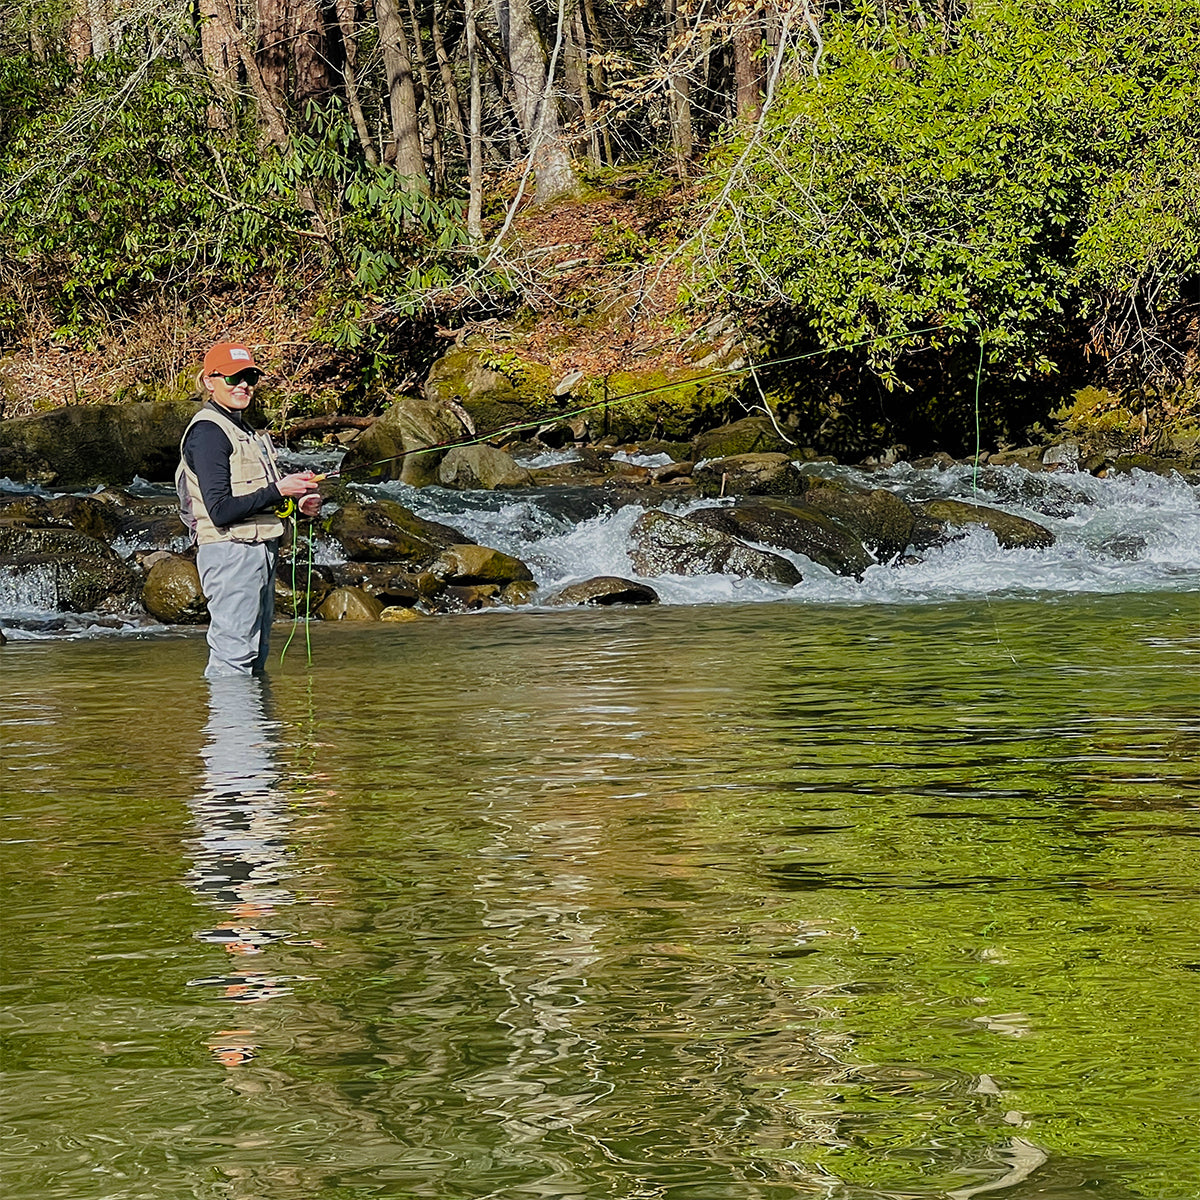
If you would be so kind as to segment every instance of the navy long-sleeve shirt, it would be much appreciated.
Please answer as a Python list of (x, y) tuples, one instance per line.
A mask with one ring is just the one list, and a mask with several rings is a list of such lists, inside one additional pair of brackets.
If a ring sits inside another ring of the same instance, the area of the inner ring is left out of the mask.
[[(220, 528), (242, 521), (254, 514), (277, 507), (283, 498), (276, 485), (271, 483), (247, 495), (235, 497), (232, 493), (230, 461), (234, 447), (221, 427), (210, 421), (202, 421), (193, 426), (186, 436), (183, 445), (183, 454), (188, 466), (197, 476), (204, 505), (213, 523)], [(210, 402), (212, 408), (248, 432), (253, 432), (246, 424), (240, 412), (231, 411)]]

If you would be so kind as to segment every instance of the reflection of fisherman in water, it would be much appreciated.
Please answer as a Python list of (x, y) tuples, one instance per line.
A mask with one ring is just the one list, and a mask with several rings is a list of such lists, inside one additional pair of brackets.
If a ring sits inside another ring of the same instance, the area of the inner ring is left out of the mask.
[[(209, 719), (205, 729), (207, 741), (202, 751), (205, 785), (191, 805), (199, 830), (188, 884), (199, 897), (228, 914), (224, 920), (195, 934), (200, 940), (218, 945), (237, 959), (259, 955), (278, 942), (296, 944), (288, 930), (274, 927), (277, 911), (296, 902), (285, 882), (292, 871), (287, 843), (290, 821), (287, 798), (278, 786), (276, 723), (268, 717), (269, 692), (265, 678), (249, 676), (227, 676), (209, 680)], [(259, 970), (237, 969), (189, 981), (189, 986), (218, 987), (223, 999), (242, 1004), (258, 1003), (291, 991), (287, 985), (299, 977), (271, 975)], [(247, 1061), (254, 1053), (253, 1031), (236, 1029), (217, 1035), (210, 1048), (228, 1066)]]

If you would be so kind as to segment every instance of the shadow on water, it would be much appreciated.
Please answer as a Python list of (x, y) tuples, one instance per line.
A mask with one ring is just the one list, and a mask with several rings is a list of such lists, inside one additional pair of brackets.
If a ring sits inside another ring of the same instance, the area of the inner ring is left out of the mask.
[(390, 630), (317, 627), (312, 672), (290, 662), (271, 679), (203, 682), (200, 639), (5, 647), (4, 1038), (9, 1145), (5, 1198), (311, 1200), (404, 1196), (780, 1200), (791, 1197), (1052, 1200), (1194, 1200), (1199, 1193), (1191, 1121), (1196, 1039), (1197, 623), (1176, 596), (825, 610), (757, 606), (475, 618)]

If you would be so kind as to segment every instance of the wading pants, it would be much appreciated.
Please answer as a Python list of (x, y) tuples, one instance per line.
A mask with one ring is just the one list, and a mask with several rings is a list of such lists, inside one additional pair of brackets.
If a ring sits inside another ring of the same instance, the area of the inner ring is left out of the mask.
[(264, 671), (269, 649), (270, 629), (274, 614), (274, 581), (279, 542), (274, 540), (263, 543), (222, 542), (200, 545), (196, 555), (202, 590), (208, 601), (210, 624), (207, 636), (210, 653), (205, 673), (207, 677), (258, 674)]

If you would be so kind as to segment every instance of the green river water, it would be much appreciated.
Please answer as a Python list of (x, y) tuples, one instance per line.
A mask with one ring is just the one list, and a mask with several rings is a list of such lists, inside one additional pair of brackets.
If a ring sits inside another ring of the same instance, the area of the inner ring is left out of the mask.
[(299, 638), (269, 682), (208, 688), (199, 635), (11, 643), (0, 651), (4, 705), (3, 935), (5, 1200), (355, 1200), (380, 1197), (690, 1200), (889, 1197), (1197, 1200), (1200, 1190), (1197, 1138), (1200, 596), (1188, 593), (886, 606), (757, 604), (476, 616), (391, 627), (315, 627), (311, 670)]

